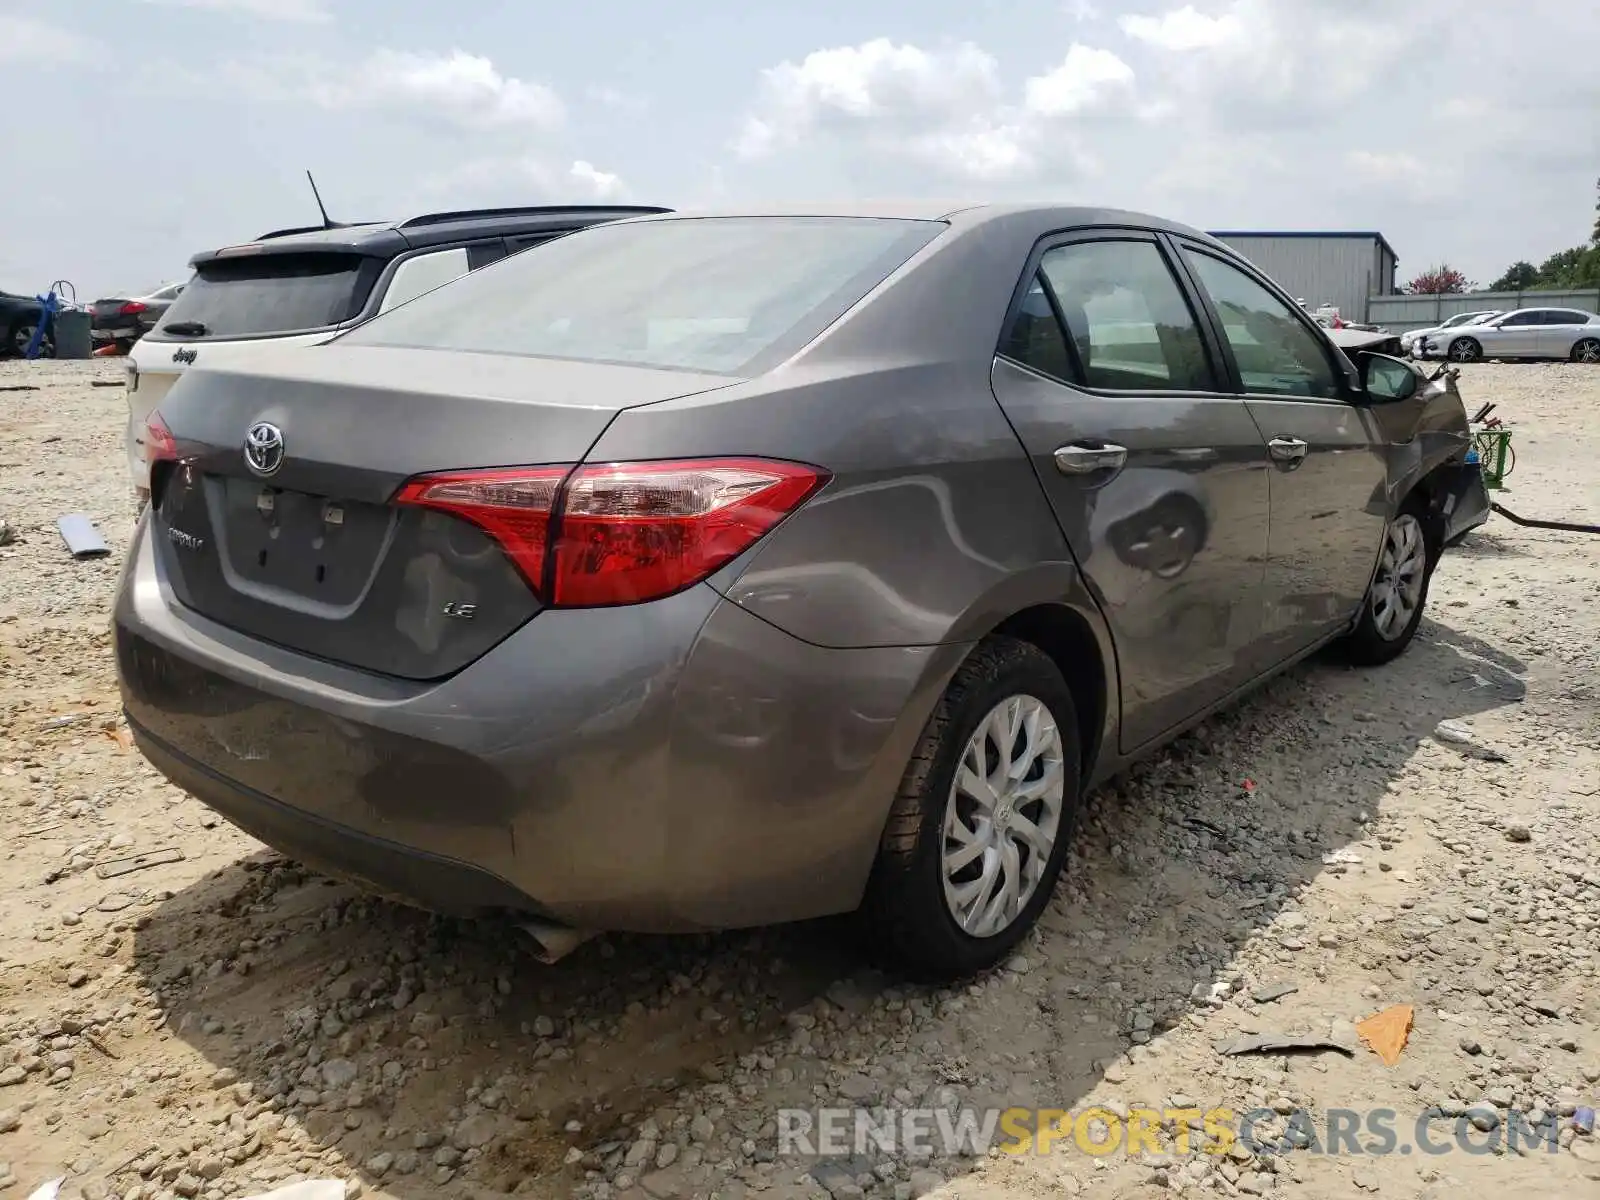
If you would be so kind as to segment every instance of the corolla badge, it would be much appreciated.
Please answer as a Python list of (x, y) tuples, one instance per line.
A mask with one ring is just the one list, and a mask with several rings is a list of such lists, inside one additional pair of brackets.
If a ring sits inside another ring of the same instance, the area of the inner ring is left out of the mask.
[(282, 465), (285, 454), (285, 445), (281, 430), (274, 424), (262, 421), (251, 426), (247, 433), (244, 444), (244, 454), (247, 464), (253, 472), (260, 476), (269, 476), (277, 472)]
[(166, 532), (170, 541), (183, 548), (192, 551), (198, 551), (202, 549), (204, 544), (204, 539), (169, 525)]

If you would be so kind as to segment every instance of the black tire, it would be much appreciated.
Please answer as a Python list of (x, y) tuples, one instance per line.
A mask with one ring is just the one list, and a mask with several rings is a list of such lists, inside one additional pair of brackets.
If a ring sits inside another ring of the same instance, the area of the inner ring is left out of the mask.
[[(16, 322), (9, 331), (5, 348), (6, 353), (19, 358), (23, 358), (37, 324), (34, 320), (24, 317)], [(54, 349), (52, 336), (50, 330), (46, 329), (39, 351), (39, 358), (52, 358)]]
[[(1405, 651), (1414, 638), (1425, 611), (1431, 579), (1442, 551), (1443, 533), (1441, 522), (1420, 496), (1414, 494), (1404, 502), (1396, 513), (1392, 525), (1408, 517), (1419, 523), (1425, 551), (1425, 563), (1415, 608), (1405, 626), (1395, 635), (1386, 637), (1380, 629), (1376, 614), (1375, 593), (1380, 586), (1384, 573), (1381, 563), (1375, 571), (1367, 593), (1363, 598), (1360, 620), (1340, 645), (1346, 658), (1357, 666), (1378, 666), (1393, 661)], [(1391, 534), (1385, 530), (1385, 547)]]
[(1600, 364), (1600, 338), (1583, 338), (1576, 343), (1571, 353), (1571, 361), (1583, 364)]
[(1481, 361), (1483, 357), (1482, 345), (1475, 338), (1469, 337), (1458, 337), (1450, 342), (1446, 356), (1450, 361), (1466, 363)]
[[(878, 858), (860, 915), (871, 954), (895, 968), (921, 979), (953, 979), (971, 975), (1002, 961), (1026, 936), (1051, 898), (1071, 843), (1081, 804), (1083, 762), (1074, 701), (1069, 687), (1052, 660), (1032, 644), (1010, 638), (992, 637), (979, 644), (956, 674), (927, 723), (904, 776), (883, 833)], [(1030, 695), (1045, 705), (1060, 731), (1063, 762), (1063, 798), (1055, 843), (1032, 895), (1009, 925), (989, 936), (973, 936), (961, 929), (945, 900), (942, 859), (945, 817), (960, 760), (979, 725), (1000, 702), (1017, 695)]]

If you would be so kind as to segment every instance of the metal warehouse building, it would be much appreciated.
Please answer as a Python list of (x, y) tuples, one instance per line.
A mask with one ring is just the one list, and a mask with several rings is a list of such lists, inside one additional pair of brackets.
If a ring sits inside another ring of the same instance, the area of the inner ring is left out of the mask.
[(1366, 322), (1369, 296), (1397, 294), (1397, 255), (1382, 234), (1377, 232), (1217, 232), (1212, 235), (1229, 244), (1296, 297), (1304, 299), (1312, 310), (1330, 303), (1347, 319)]

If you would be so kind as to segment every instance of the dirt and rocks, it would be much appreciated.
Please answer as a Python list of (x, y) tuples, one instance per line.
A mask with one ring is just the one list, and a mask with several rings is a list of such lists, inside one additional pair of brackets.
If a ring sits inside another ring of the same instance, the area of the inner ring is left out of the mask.
[[(0, 383), (38, 386), (0, 396), (0, 747), (0, 1194), (19, 1197), (58, 1174), (69, 1198), (224, 1200), (304, 1177), (345, 1180), (346, 1196), (607, 1198), (1215, 1195), (1575, 1197), (1600, 1194), (1600, 1140), (1571, 1128), (1600, 1092), (1600, 539), (1491, 522), (1442, 564), (1421, 640), (1398, 664), (1374, 672), (1310, 662), (1095, 796), (1068, 874), (1036, 935), (1006, 968), (961, 988), (914, 988), (864, 970), (839, 923), (686, 940), (604, 937), (553, 968), (538, 965), (510, 926), (441, 921), (356, 894), (286, 863), (162, 781), (130, 748), (119, 715), (107, 633), (108, 606), (132, 523), (122, 432), (118, 363), (4, 364)], [(1483, 366), (1462, 378), (1469, 403), (1493, 398), (1519, 431), (1510, 506), (1524, 514), (1600, 520), (1600, 371), (1569, 366)], [(802, 1157), (777, 1140), (779, 1111), (848, 1106), (973, 1113), (1014, 1106), (1101, 1111), (1043, 1153), (973, 1155), (820, 1143)], [(1392, 1069), (1358, 1040), (1353, 1024), (1398, 1003), (1414, 1006), (1414, 1029)], [(113, 549), (109, 558), (73, 562), (54, 529), (59, 514), (88, 513)], [(1253, 1033), (1308, 1036), (1348, 1050), (1225, 1056), (1218, 1046)], [(1226, 1149), (1203, 1129), (1219, 1107), (1251, 1116), (1257, 1140)], [(1145, 1106), (1166, 1120), (1137, 1154), (1122, 1139)]]

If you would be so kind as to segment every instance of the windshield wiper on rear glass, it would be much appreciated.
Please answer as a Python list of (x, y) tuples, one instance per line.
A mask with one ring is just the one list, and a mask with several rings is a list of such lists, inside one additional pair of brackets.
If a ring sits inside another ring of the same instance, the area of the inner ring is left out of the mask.
[(184, 336), (204, 336), (209, 332), (207, 327), (204, 323), (196, 321), (180, 321), (166, 324), (162, 328), (163, 332)]

